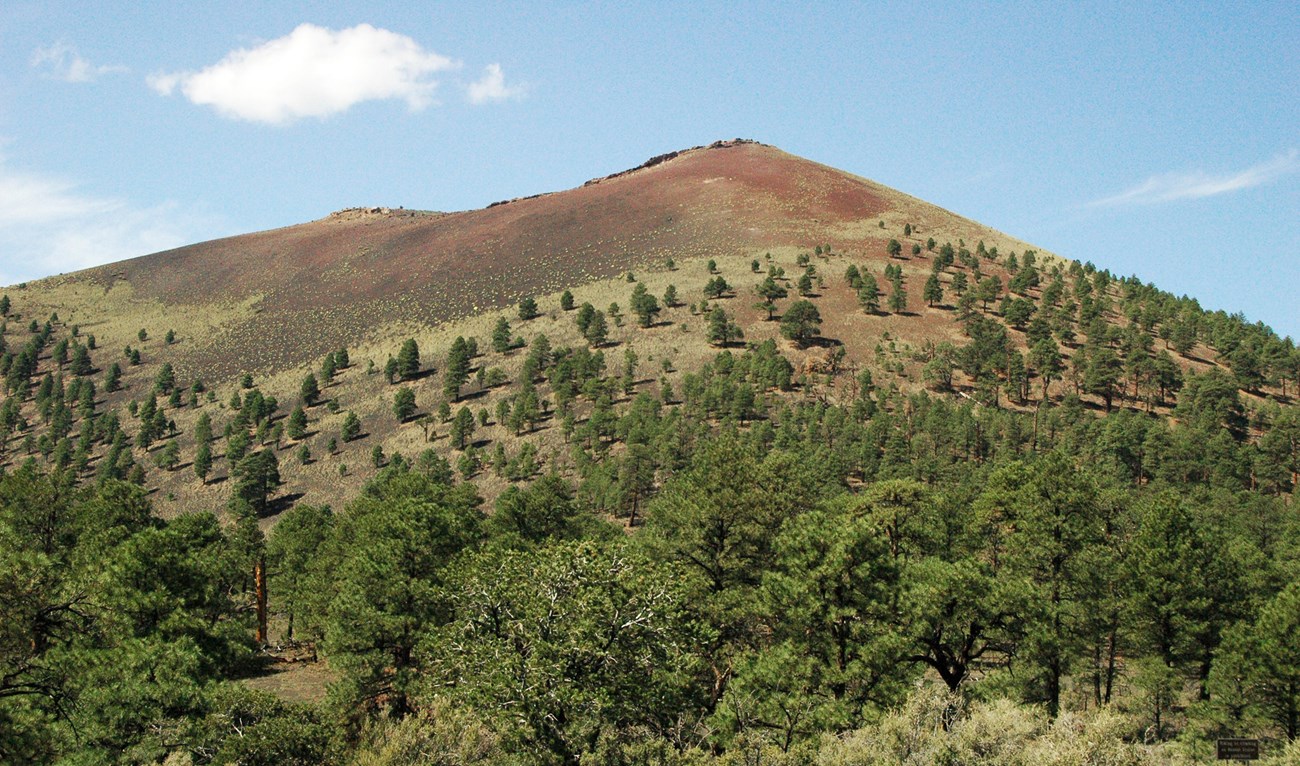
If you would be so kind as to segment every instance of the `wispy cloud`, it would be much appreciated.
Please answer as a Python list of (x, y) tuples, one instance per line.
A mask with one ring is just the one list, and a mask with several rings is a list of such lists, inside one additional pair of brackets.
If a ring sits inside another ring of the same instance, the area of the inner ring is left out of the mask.
[(106, 74), (119, 73), (128, 71), (127, 67), (116, 65), (95, 65), (80, 55), (74, 47), (65, 42), (57, 42), (47, 47), (39, 48), (33, 53), (30, 62), (32, 67), (42, 70), (49, 77), (71, 83), (86, 83), (91, 82)]
[(1300, 153), (1293, 149), (1270, 160), (1235, 173), (1223, 175), (1210, 175), (1200, 171), (1157, 175), (1124, 192), (1089, 203), (1089, 207), (1110, 207), (1147, 205), (1189, 199), (1198, 199), (1246, 189), (1264, 184), (1286, 175), (1300, 171)]
[(470, 102), (477, 105), (504, 101), (522, 96), (524, 92), (523, 86), (519, 85), (507, 86), (502, 69), (499, 64), (493, 63), (485, 67), (483, 77), (467, 86), (467, 97)]
[(337, 31), (304, 23), (287, 35), (253, 48), (233, 51), (219, 62), (200, 71), (154, 74), (147, 81), (159, 94), (170, 95), (177, 89), (194, 104), (210, 106), (229, 118), (282, 126), (308, 117), (323, 118), (345, 111), (364, 101), (394, 99), (405, 101), (410, 110), (421, 110), (432, 103), (437, 83), (431, 75), (460, 66), (452, 59), (427, 50), (406, 36), (365, 24)]
[(106, 198), (82, 193), (76, 183), (49, 175), (12, 168), (4, 156), (0, 154), (0, 285), (76, 270), (175, 247), (196, 240), (201, 232), (213, 230), (214, 220), (184, 210), (173, 202), (147, 207), (136, 207), (121, 199)]

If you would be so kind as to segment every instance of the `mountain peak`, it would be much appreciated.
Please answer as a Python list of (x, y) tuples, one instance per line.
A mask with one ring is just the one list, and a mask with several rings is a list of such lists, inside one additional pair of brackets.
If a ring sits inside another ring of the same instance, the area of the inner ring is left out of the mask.
[(595, 280), (660, 266), (670, 258), (682, 263), (742, 255), (746, 259), (821, 245), (858, 258), (885, 257), (885, 244), (907, 224), (940, 240), (984, 240), (1017, 250), (1025, 244), (888, 187), (748, 139), (732, 139), (657, 155), (635, 168), (596, 178), (576, 188), (499, 202), (481, 209), (441, 214), (395, 207), (350, 208), (304, 224), (196, 244), (70, 275), (62, 280), (106, 287), (126, 282), (134, 299), (186, 310), (202, 309), (214, 302), (251, 307), (227, 332), (194, 346), (190, 362), (198, 372), (214, 377), (239, 370), (277, 368), (301, 364), (349, 341), (362, 329), (398, 322), (437, 323), (512, 304), (524, 295), (546, 295)]

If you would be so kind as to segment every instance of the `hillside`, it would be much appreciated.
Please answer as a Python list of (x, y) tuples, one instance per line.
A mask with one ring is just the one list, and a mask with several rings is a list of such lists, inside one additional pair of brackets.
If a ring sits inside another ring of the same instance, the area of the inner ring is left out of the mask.
[(1204, 760), (1215, 737), (1252, 732), (1277, 763), (1295, 754), (1300, 731), (1294, 636), (1299, 624), (1300, 351), (1269, 329), (1089, 264), (1071, 262), (889, 189), (756, 143), (728, 142), (672, 154), (574, 189), (455, 214), (355, 208), (300, 226), (206, 243), (0, 291), (0, 602), (8, 619), (0, 650), (0, 761), (39, 763), (86, 752), (94, 762), (282, 763), (492, 762), (705, 764), (977, 761), (989, 752), (1046, 752), (1042, 763), (1177, 763)]
[(591, 181), (576, 189), (495, 204), (480, 210), (444, 214), (384, 209), (350, 209), (307, 224), (192, 245), (41, 282), (32, 298), (66, 315), (94, 296), (117, 318), (166, 316), (188, 343), (174, 351), (179, 374), (217, 380), (246, 372), (262, 373), (305, 364), (326, 352), (375, 334), (391, 322), (432, 325), (511, 305), (525, 295), (542, 295), (665, 262), (750, 255), (830, 245), (838, 252), (864, 258), (880, 256), (891, 233), (876, 227), (880, 221), (899, 230), (905, 221), (941, 241), (963, 238), (1018, 250), (1025, 246), (975, 223), (866, 180), (753, 142), (727, 142), (655, 158), (638, 168)]
[[(795, 372), (792, 389), (757, 392), (764, 409), (802, 400), (851, 401), (866, 370), (876, 384), (1020, 410), (1042, 407), (1042, 372), (1029, 349), (1043, 333), (1060, 340), (1057, 382), (1068, 377), (1090, 407), (1106, 403), (1082, 365), (1071, 361), (1091, 330), (1116, 350), (1111, 396), (1126, 406), (1169, 413), (1175, 380), (1156, 385), (1162, 377), (1216, 367), (1210, 325), (1195, 326), (1197, 308), (1040, 253), (1020, 242), (896, 191), (760, 144), (737, 140), (658, 157), (633, 170), (594, 180), (576, 189), (495, 204), (483, 210), (446, 214), (354, 208), (308, 224), (199, 244), (26, 285), (14, 291), (5, 342), (13, 355), (27, 342), (31, 321), (57, 316), (30, 381), (73, 382), (55, 356), (58, 337), (74, 348), (93, 335), (97, 413), (118, 412), (127, 434), (136, 433), (127, 405), (140, 406), (153, 392), (179, 435), (154, 439), (133, 461), (147, 470), (161, 513), (226, 506), (232, 465), (218, 442), (206, 482), (192, 472), (195, 422), (206, 412), (220, 436), (232, 421), (257, 442), (277, 444), (285, 501), (345, 502), (375, 470), (374, 450), (413, 458), (432, 446), (454, 466), (463, 451), (454, 449), (438, 408), (469, 406), (479, 423), (472, 440), (485, 459), (502, 449), (513, 456), (524, 443), (541, 455), (536, 468), (577, 476), (567, 432), (551, 412), (524, 432), (497, 417), (517, 401), (529, 344), (543, 334), (552, 348), (587, 348), (572, 312), (560, 309), (562, 290), (603, 312), (620, 303), (623, 317), (609, 317), (609, 339), (599, 349), (609, 376), (620, 377), (632, 352), (634, 382), (609, 393), (618, 408), (638, 393), (677, 392), (722, 348), (709, 340), (708, 284), (721, 276), (730, 287), (710, 304), (722, 307), (751, 344), (772, 338)], [(50, 456), (73, 424), (46, 433), (49, 399), (33, 388), (34, 397), (19, 407), (32, 431), (10, 426), (5, 461), (12, 466), (34, 451)], [(282, 435), (305, 377), (343, 348), (351, 364), (323, 386), (320, 405), (305, 408), (308, 426), (298, 439)], [(972, 317), (991, 317), (1020, 361), (980, 361), (983, 373), (958, 359), (957, 350), (969, 345)], [(808, 273), (807, 296), (822, 318), (817, 344), (794, 343), (780, 336), (780, 312), (799, 297), (798, 276)], [(444, 395), (446, 356), (457, 336), (476, 339), (479, 352), (458, 401)], [(397, 387), (381, 372), (409, 337), (423, 354), (417, 375)], [(243, 422), (234, 406), (250, 384), (279, 403), (263, 422)], [(1138, 348), (1151, 368), (1124, 369), (1126, 325), (1164, 339)], [(629, 301), (636, 284), (657, 298), (662, 310), (649, 328), (639, 327)], [(870, 311), (844, 276), (850, 268), (874, 275), (880, 295)], [(765, 310), (754, 292), (771, 274), (788, 296)], [(413, 392), (415, 413), (400, 422), (392, 411), (397, 388)], [(489, 500), (510, 483), (500, 470), (479, 476)], [(511, 324), (509, 349), (493, 352), (492, 334), (501, 319)], [(364, 436), (347, 442), (339, 434), (349, 412), (359, 416)], [(1276, 360), (1267, 377), (1283, 402), (1288, 371)], [(540, 315), (522, 322), (515, 304), (524, 296), (535, 296)], [(889, 307), (892, 269), (908, 297), (900, 310)], [(104, 441), (79, 460), (92, 472), (111, 447)], [(123, 371), (118, 390), (106, 390), (102, 378), (115, 361)], [(165, 363), (182, 397), (154, 385)], [(584, 423), (598, 396), (579, 399), (573, 417)], [(1170, 357), (1171, 328), (1193, 333)], [(540, 403), (554, 406), (555, 390), (540, 376)], [(923, 298), (931, 272), (946, 298)], [(1033, 312), (1052, 281), (1051, 311)], [(1059, 402), (1069, 391), (1060, 381), (1048, 397)], [(672, 307), (662, 298), (671, 284), (679, 297)], [(179, 459), (159, 455), (173, 441)], [(312, 458), (292, 459), (305, 444)], [(1014, 376), (1022, 382), (1000, 394)]]

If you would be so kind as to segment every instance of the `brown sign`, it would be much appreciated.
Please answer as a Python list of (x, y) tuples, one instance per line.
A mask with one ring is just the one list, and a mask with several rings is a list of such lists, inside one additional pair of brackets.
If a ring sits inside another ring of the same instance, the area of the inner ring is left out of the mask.
[(1253, 760), (1259, 758), (1259, 740), (1242, 738), (1222, 738), (1217, 740), (1217, 759), (1222, 760)]

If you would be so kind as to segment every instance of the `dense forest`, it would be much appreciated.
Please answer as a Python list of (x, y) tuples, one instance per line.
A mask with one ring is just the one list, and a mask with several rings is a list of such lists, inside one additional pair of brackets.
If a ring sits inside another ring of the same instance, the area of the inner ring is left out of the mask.
[[(232, 487), (226, 510), (157, 517), (147, 490), (150, 472), (178, 470), (180, 443), (172, 413), (216, 397), (198, 380), (185, 387), (167, 364), (126, 414), (98, 406), (123, 373), (78, 328), (31, 320), (23, 344), (3, 350), (8, 393), (0, 410), (7, 464), (0, 482), (0, 760), (9, 763), (586, 763), (1170, 763), (1210, 757), (1216, 736), (1258, 736), (1277, 760), (1300, 758), (1300, 521), (1292, 501), (1300, 468), (1300, 353), (1269, 329), (1081, 264), (1050, 264), (929, 242), (934, 278), (923, 300), (951, 298), (968, 342), (913, 348), (923, 385), (908, 385), (885, 338), (875, 364), (849, 367), (831, 351), (820, 366), (795, 366), (775, 340), (748, 343), (719, 300), (732, 288), (718, 275), (699, 308), (717, 355), (674, 385), (640, 386), (635, 352), (607, 370), (606, 312), (568, 302), (588, 345), (560, 346), (504, 328), (488, 352), (461, 338), (444, 365), (445, 408), (422, 425), (449, 429), (448, 449), (372, 456), (376, 471), (356, 499), (339, 508), (277, 499), (280, 463), (323, 394), (313, 373), (290, 414), (246, 380), (231, 392), (225, 450)], [(755, 296), (772, 319), (782, 298), (781, 335), (797, 349), (821, 342), (814, 290), (853, 290), (864, 312), (907, 310), (902, 274), (856, 268), (832, 277), (801, 256), (799, 278), (754, 260)], [(509, 387), (494, 417), (524, 437), (545, 421), (564, 436), (565, 466), (526, 441), (479, 450), (470, 438), (494, 413), (452, 405), (485, 354), (525, 355), (521, 375), (484, 388)], [(269, 597), (276, 643), (311, 647), (338, 677), (320, 703), (287, 702), (244, 684), (266, 661), (262, 602)], [(189, 436), (196, 480), (206, 482), (216, 436), (205, 412)], [(391, 386), (420, 372), (413, 342), (378, 377)], [(657, 299), (629, 285), (631, 312), (648, 327), (660, 309)], [(488, 504), (475, 484), (491, 471), (511, 484)], [(413, 401), (396, 394), (393, 417), (415, 427)], [(325, 360), (321, 380), (351, 364), (344, 351)], [(363, 433), (352, 417), (337, 438), (348, 443)], [(1177, 359), (1213, 351), (1198, 372)]]

